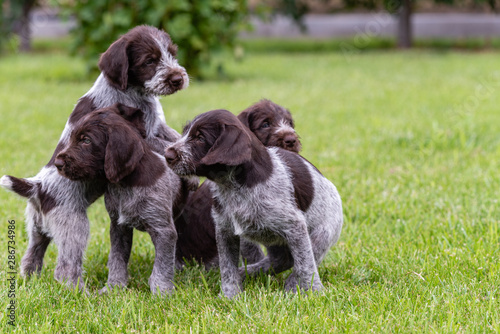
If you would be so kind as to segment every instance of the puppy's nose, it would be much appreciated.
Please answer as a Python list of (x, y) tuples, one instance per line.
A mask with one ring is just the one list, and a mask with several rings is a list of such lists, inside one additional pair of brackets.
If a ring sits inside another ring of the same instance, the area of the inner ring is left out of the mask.
[(183, 82), (183, 78), (181, 74), (174, 74), (170, 79), (171, 84), (175, 87), (179, 87), (182, 86)]
[(61, 170), (65, 164), (64, 160), (61, 157), (57, 156), (54, 162), (54, 164), (58, 170)]
[(296, 142), (296, 136), (292, 134), (289, 134), (284, 137), (284, 141), (287, 146), (293, 146)]
[(174, 163), (178, 160), (178, 156), (176, 151), (172, 148), (167, 148), (165, 152), (165, 158), (168, 164), (170, 165)]

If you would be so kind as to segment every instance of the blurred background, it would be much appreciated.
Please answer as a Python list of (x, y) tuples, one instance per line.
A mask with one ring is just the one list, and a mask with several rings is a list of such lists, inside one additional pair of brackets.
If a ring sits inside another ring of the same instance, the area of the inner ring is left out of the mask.
[(95, 70), (98, 56), (118, 37), (132, 27), (141, 24), (148, 24), (167, 30), (180, 48), (180, 62), (186, 66), (191, 76), (202, 78), (215, 69), (220, 75), (224, 67), (213, 58), (220, 51), (230, 51), (237, 59), (243, 57), (246, 49), (278, 49), (282, 51), (325, 50), (339, 51), (347, 55), (370, 49), (400, 49), (429, 47), (434, 48), (486, 49), (500, 47), (500, 22), (496, 0), (248, 0), (229, 0), (207, 1), (179, 0), (170, 1), (154, 0), (96, 0), (92, 1), (58, 0), (0, 0), (0, 47), (3, 52), (30, 52), (49, 47), (58, 47), (85, 59), (89, 73)]

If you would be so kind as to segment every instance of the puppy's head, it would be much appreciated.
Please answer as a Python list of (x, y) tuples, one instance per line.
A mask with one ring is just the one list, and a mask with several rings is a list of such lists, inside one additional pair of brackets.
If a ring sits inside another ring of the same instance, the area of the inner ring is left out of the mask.
[(178, 64), (176, 57), (177, 47), (166, 32), (150, 26), (139, 26), (132, 29), (112, 44), (106, 52), (102, 54), (99, 63), (99, 67), (111, 85), (120, 90), (125, 90), (129, 87), (133, 87), (147, 94), (158, 95), (170, 95), (189, 86), (189, 78), (184, 68)]
[(83, 180), (106, 179), (113, 183), (118, 182), (133, 171), (144, 154), (143, 137), (145, 135), (143, 115), (139, 109), (128, 107), (120, 104), (116, 104), (110, 107), (96, 110), (89, 114), (77, 123), (71, 134), (69, 144), (56, 157), (54, 163), (61, 175), (73, 180)]
[(175, 143), (166, 149), (165, 156), (167, 162), (173, 171), (179, 175), (195, 175), (213, 178), (214, 173), (223, 173), (232, 167), (241, 165), (251, 160), (252, 156), (252, 136), (244, 125), (239, 121), (235, 115), (226, 110), (213, 110), (197, 116), (193, 121), (186, 125), (183, 131), (183, 136)]
[(241, 112), (238, 116), (239, 120), (250, 129), (265, 146), (275, 146), (298, 153), (302, 147), (297, 133), (295, 132), (293, 119), (290, 112), (286, 109), (276, 104), (269, 100), (264, 99)]

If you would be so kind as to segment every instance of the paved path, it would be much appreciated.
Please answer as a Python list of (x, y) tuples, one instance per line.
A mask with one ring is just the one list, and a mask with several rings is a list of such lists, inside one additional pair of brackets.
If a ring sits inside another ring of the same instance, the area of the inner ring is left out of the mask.
[[(307, 34), (303, 35), (295, 25), (288, 19), (284, 17), (279, 17), (271, 23), (263, 23), (257, 20), (253, 20), (254, 26), (254, 32), (241, 34), (246, 37), (287, 37), (292, 38), (310, 36), (316, 38), (351, 37), (362, 35), (386, 37), (392, 37), (396, 35), (397, 27), (397, 19), (386, 12), (367, 14), (308, 15), (305, 18), (304, 22), (307, 27)], [(426, 37), (458, 38), (471, 37), (485, 37), (500, 36), (500, 16), (489, 14), (414, 14), (412, 23), (415, 38)]]
[[(304, 21), (307, 27), (307, 34), (302, 34), (296, 26), (288, 19), (284, 17), (278, 17), (270, 23), (265, 23), (253, 18), (254, 31), (240, 34), (244, 37), (276, 37), (293, 38), (302, 37), (325, 38), (365, 36), (391, 37), (395, 35), (397, 27), (395, 17), (385, 12), (376, 12), (364, 14), (307, 15)], [(492, 14), (415, 14), (412, 19), (415, 38), (425, 37), (444, 38), (486, 37), (500, 37), (500, 16)], [(34, 38), (55, 38), (67, 35), (69, 31), (74, 25), (73, 21), (60, 21), (54, 11), (39, 9), (32, 15), (32, 30)]]

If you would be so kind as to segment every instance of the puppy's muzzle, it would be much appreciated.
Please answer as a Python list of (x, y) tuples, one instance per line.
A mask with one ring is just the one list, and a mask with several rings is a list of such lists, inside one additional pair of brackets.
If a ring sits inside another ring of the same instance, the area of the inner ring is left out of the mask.
[(183, 76), (179, 73), (175, 73), (173, 74), (167, 78), (167, 80), (170, 85), (176, 89), (179, 89), (183, 86), (184, 82)]
[(55, 159), (54, 164), (56, 168), (61, 172), (65, 165), (65, 161), (66, 160), (62, 159), (61, 154), (58, 154)]
[(179, 156), (177, 152), (174, 148), (170, 147), (166, 149), (165, 154), (165, 158), (168, 164), (168, 165), (172, 166), (176, 164), (179, 160)]
[(295, 143), (296, 143), (298, 138), (297, 137), (295, 134), (286, 134), (283, 139), (283, 143), (284, 142), (286, 147), (294, 147)]

